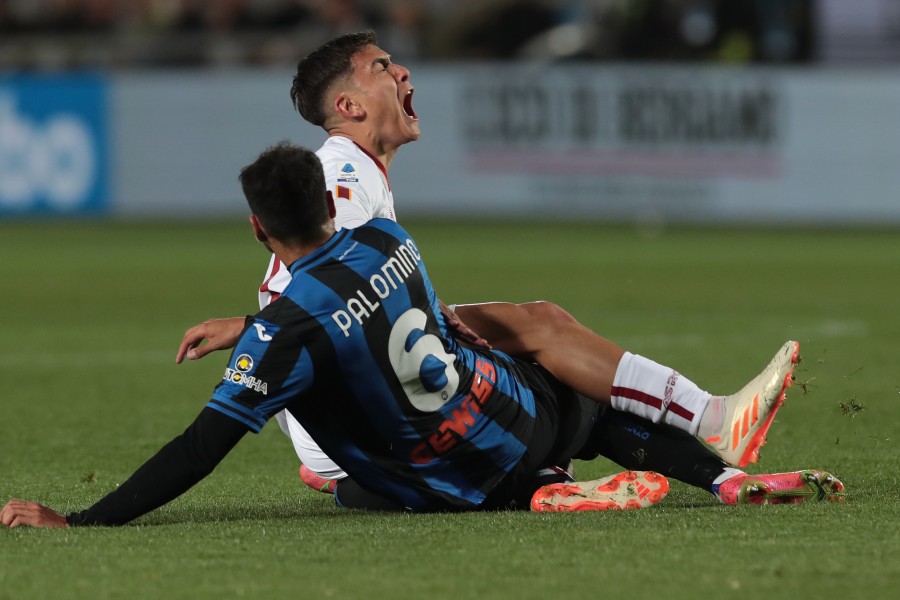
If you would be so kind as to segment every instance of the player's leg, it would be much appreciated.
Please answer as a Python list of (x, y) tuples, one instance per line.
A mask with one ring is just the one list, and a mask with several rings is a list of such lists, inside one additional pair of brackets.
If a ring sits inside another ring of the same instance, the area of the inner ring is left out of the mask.
[(336, 482), (346, 477), (346, 473), (325, 454), (301, 425), (287, 410), (282, 410), (274, 416), (284, 434), (288, 436), (301, 463), (299, 474), (301, 482), (312, 489), (325, 493), (334, 493)]
[(595, 426), (588, 441), (574, 457), (587, 461), (599, 455), (603, 456), (629, 470), (651, 470), (712, 493), (714, 483), (730, 466), (708, 449), (696, 438), (685, 431), (652, 422), (632, 414), (615, 410), (608, 407), (601, 407)]
[(579, 396), (561, 384), (538, 364), (523, 365), (516, 372), (516, 378), (534, 393), (534, 427), (526, 445), (525, 453), (517, 465), (510, 470), (484, 500), (480, 507), (485, 510), (510, 509), (559, 512), (643, 508), (661, 501), (668, 489), (668, 483), (660, 476), (652, 486), (655, 493), (638, 488), (638, 484), (650, 481), (643, 479), (644, 473), (622, 473), (592, 482), (575, 482), (566, 471), (553, 465), (566, 463), (577, 450), (590, 438), (600, 406), (595, 402)]
[(673, 426), (706, 439), (718, 455), (731, 464), (743, 466), (758, 459), (758, 450), (792, 380), (793, 365), (799, 360), (799, 344), (791, 341), (785, 344), (762, 373), (738, 393), (730, 396), (713, 396), (673, 369), (629, 352), (584, 327), (559, 307), (544, 301), (526, 304), (492, 303), (456, 306), (459, 317), (497, 348), (513, 355), (540, 363), (562, 382), (589, 398), (658, 423)]
[(539, 363), (559, 380), (577, 392), (594, 400), (657, 422), (663, 422), (696, 433), (703, 413), (712, 396), (672, 369), (640, 356), (632, 354), (582, 325), (559, 306), (546, 302), (519, 304), (497, 302), (472, 305), (459, 305), (456, 309), (461, 318), (496, 348), (519, 358)]
[(582, 325), (564, 309), (553, 303), (539, 301), (520, 304), (494, 302), (478, 304), (457, 305), (455, 311), (461, 319), (495, 348), (513, 356), (539, 363), (557, 378), (576, 391), (595, 400), (608, 402), (616, 370), (625, 350)]
[(826, 471), (810, 470), (783, 473), (749, 475), (728, 465), (693, 436), (683, 431), (651, 422), (631, 414), (602, 407), (597, 422), (588, 441), (576, 457), (588, 460), (601, 455), (628, 469), (637, 470), (650, 470), (710, 492), (724, 504), (769, 504), (827, 500), (841, 502), (844, 497), (844, 487), (841, 481)]
[[(605, 408), (564, 386), (539, 365), (533, 365), (521, 372), (520, 376), (527, 380), (535, 398), (535, 427), (525, 455), (517, 470), (500, 485), (514, 492), (515, 504), (518, 508), (530, 507), (532, 511), (545, 512), (600, 511), (647, 508), (663, 500), (669, 491), (668, 479), (659, 474), (645, 470), (628, 471), (589, 481), (575, 481), (565, 476), (556, 481), (532, 475), (544, 473), (538, 468), (554, 464), (564, 464), (588, 444), (596, 432), (599, 415)], [(543, 385), (533, 385), (536, 380), (541, 380)]]

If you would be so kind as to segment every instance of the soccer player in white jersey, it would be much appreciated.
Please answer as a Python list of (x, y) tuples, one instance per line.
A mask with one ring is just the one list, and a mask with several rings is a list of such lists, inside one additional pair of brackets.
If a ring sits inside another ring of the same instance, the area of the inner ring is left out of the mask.
[[(336, 210), (335, 225), (337, 229), (355, 228), (374, 218), (387, 218), (396, 221), (394, 205), (386, 168), (381, 161), (351, 139), (338, 134), (332, 134), (316, 153), (323, 165), (327, 188), (332, 194)], [(306, 431), (288, 411), (282, 411), (275, 416), (278, 424), (291, 440), (301, 462), (300, 477), (305, 484), (321, 491), (332, 491), (335, 482), (347, 475), (318, 446)], [(262, 309), (279, 296), (290, 281), (290, 272), (272, 254), (265, 279), (259, 290), (259, 304)]]
[[(609, 400), (615, 409), (636, 401), (646, 404), (645, 418), (634, 422), (612, 410), (607, 412), (609, 438), (618, 442), (600, 441), (604, 455), (631, 469), (653, 469), (712, 492), (725, 504), (799, 501), (839, 497), (844, 486), (829, 474), (813, 470), (751, 476), (727, 465), (743, 467), (756, 460), (774, 415), (784, 398), (782, 382), (755, 380), (739, 393), (728, 397), (712, 396), (675, 371), (631, 353), (590, 332), (558, 306), (544, 302), (523, 304), (493, 303), (456, 307), (463, 334), (471, 333), (462, 323), (468, 323), (496, 348), (538, 362), (562, 382), (587, 397)], [(419, 122), (412, 105), (413, 90), (408, 69), (392, 62), (389, 55), (376, 45), (374, 33), (364, 32), (333, 39), (300, 62), (291, 92), (295, 107), (308, 122), (323, 127), (330, 137), (317, 153), (324, 166), (327, 187), (336, 202), (338, 228), (356, 227), (376, 216), (396, 219), (387, 171), (400, 146), (420, 138)], [(277, 417), (302, 462), (301, 477), (309, 487), (327, 490), (344, 474), (287, 413)], [(210, 320), (187, 330), (175, 360), (197, 359), (214, 350), (232, 347), (243, 329), (244, 318)], [(278, 296), (290, 278), (285, 269), (273, 258), (259, 292), (261, 308)], [(764, 379), (776, 371), (783, 378), (798, 355), (796, 347), (784, 347), (760, 377)], [(692, 433), (705, 439), (713, 453), (688, 434), (678, 438), (656, 424), (683, 424), (693, 421)], [(632, 439), (622, 431), (632, 432), (639, 427), (645, 460), (664, 462), (633, 464)], [(678, 464), (668, 464), (672, 456), (684, 457)], [(762, 384), (770, 392), (756, 394)], [(656, 452), (645, 453), (649, 443)]]
[[(355, 228), (374, 218), (387, 218), (396, 221), (394, 205), (386, 168), (379, 160), (349, 138), (337, 134), (329, 137), (316, 154), (322, 163), (326, 176), (326, 184), (333, 197), (337, 213), (336, 224), (337, 228)], [(290, 280), (289, 274), (273, 255), (270, 261), (264, 281), (259, 290), (259, 302), (261, 308), (271, 302), (284, 288)]]

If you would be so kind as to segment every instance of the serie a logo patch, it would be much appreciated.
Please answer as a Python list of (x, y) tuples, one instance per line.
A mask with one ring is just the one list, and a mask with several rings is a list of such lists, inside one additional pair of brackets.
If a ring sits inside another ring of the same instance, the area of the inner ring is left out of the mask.
[(336, 182), (355, 183), (359, 182), (358, 173), (358, 169), (355, 163), (347, 162), (339, 170)]

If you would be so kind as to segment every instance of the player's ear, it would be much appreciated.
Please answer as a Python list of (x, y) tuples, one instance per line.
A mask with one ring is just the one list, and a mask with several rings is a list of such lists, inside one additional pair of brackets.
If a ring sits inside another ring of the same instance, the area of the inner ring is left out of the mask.
[(354, 95), (348, 92), (341, 92), (335, 98), (333, 106), (335, 113), (345, 120), (356, 121), (362, 120), (366, 115), (365, 110)]
[(328, 209), (329, 217), (333, 220), (336, 216), (336, 210), (333, 196), (331, 191), (327, 189), (326, 193), (326, 197)]
[(251, 225), (253, 229), (254, 235), (257, 240), (264, 244), (268, 242), (268, 236), (256, 216), (251, 214), (249, 218)]

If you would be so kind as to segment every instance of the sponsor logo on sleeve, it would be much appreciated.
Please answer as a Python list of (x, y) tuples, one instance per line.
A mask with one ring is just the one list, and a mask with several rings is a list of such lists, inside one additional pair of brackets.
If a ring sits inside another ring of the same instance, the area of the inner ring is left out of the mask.
[(249, 374), (254, 369), (254, 359), (248, 354), (244, 353), (237, 356), (233, 366), (226, 368), (223, 380), (245, 387), (263, 395), (267, 395), (268, 389), (267, 383)]

